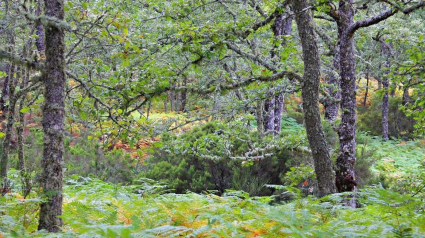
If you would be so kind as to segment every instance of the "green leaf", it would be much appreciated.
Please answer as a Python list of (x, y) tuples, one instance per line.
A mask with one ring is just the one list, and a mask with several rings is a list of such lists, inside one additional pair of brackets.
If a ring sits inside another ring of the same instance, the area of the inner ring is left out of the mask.
[(84, 2), (83, 1), (82, 6), (86, 11), (88, 7), (88, 3)]
[(22, 108), (20, 111), (21, 113), (25, 113), (30, 112), (30, 108), (28, 107), (24, 107), (26, 108)]

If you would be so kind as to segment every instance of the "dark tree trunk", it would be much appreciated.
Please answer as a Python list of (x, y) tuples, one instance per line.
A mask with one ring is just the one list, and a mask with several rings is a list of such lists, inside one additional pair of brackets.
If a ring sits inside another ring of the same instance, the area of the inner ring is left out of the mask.
[(387, 77), (385, 75), (382, 82), (383, 86), (383, 87), (385, 91), (383, 96), (382, 113), (382, 139), (385, 141), (389, 139), (388, 130), (388, 126), (389, 120), (388, 122), (389, 104), (389, 92), (388, 94), (389, 86), (389, 82)]
[(264, 132), (267, 133), (273, 133), (274, 128), (274, 124), (275, 114), (274, 116), (275, 108), (275, 100), (274, 96), (269, 96), (270, 98), (265, 100), (264, 105), (264, 111), (263, 115), (264, 125)]
[[(283, 92), (275, 96), (275, 94), (273, 91), (269, 96), (269, 98), (265, 100), (264, 109), (264, 131), (267, 133), (272, 133), (275, 135), (279, 134), (281, 130), (282, 115), (284, 103), (284, 97)], [(276, 39), (280, 37), (290, 35), (292, 32), (292, 26), (293, 16), (289, 8), (287, 8), (284, 13), (277, 16), (272, 26), (272, 30)], [(271, 53), (272, 58), (276, 57), (276, 49), (273, 49)], [(286, 45), (284, 38), (281, 45)]]
[[(42, 123), (44, 132), (43, 157), (41, 162), (42, 168), (40, 183), (43, 190), (46, 201), (41, 204), (38, 230), (45, 229), (49, 232), (59, 232), (63, 224), (62, 218), (58, 217), (62, 215), (62, 202), (63, 198), (62, 189), (62, 184), (63, 176), (62, 172), (63, 154), (63, 144), (64, 116), (65, 112), (64, 107), (65, 71), (65, 60), (64, 53), (65, 49), (64, 30), (53, 26), (48, 26), (45, 30), (46, 59), (45, 64), (46, 67), (43, 76), (45, 88), (44, 96), (43, 117)], [(52, 17), (62, 20), (64, 19), (64, 0), (45, 0), (45, 16)]]
[(10, 64), (7, 63), (5, 66), (5, 70), (6, 76), (5, 76), (3, 85), (2, 94), (0, 100), (0, 107), (2, 120), (3, 119), (5, 118), (8, 110), (7, 103), (6, 103), (8, 99), (9, 95), (9, 82), (11, 70)]
[(293, 0), (291, 3), (292, 10), (295, 12), (295, 16), (302, 45), (304, 65), (304, 70), (302, 92), (304, 117), (308, 139), (314, 161), (314, 165), (319, 187), (319, 196), (324, 196), (336, 192), (333, 168), (323, 130), (321, 120), (319, 106), (320, 63), (320, 59), (312, 22), (313, 22), (312, 16), (310, 11), (304, 9), (309, 9), (310, 5), (307, 0)]
[(17, 127), (16, 128), (17, 135), (18, 153), (18, 168), (21, 172), (21, 174), (22, 176), (25, 172), (25, 165), (24, 152), (23, 143), (24, 145), (23, 138), (23, 131), (25, 124), (24, 117), (24, 113), (20, 112), (21, 110), (24, 106), (25, 97), (22, 97), (20, 100), (18, 108), (19, 118), (19, 123)]
[(282, 116), (284, 104), (284, 95), (285, 94), (281, 93), (275, 97), (274, 101), (275, 99), (274, 120), (274, 131), (277, 135), (278, 134), (281, 132)]
[(389, 80), (387, 74), (388, 76), (389, 71), (388, 69), (390, 65), (389, 60), (391, 56), (391, 45), (388, 44), (383, 41), (382, 40), (381, 47), (381, 53), (385, 60), (383, 64), (385, 68), (384, 71), (384, 75), (382, 79), (382, 83), (384, 90), (383, 102), (382, 107), (382, 137), (384, 141), (388, 140), (389, 139), (388, 126), (389, 120), (388, 122), (389, 104)]
[(354, 10), (353, 7), (353, 0), (340, 0), (339, 6), (338, 36), (340, 40), (340, 59), (341, 93), (341, 123), (338, 131), (340, 142), (340, 154), (337, 159), (336, 164), (336, 185), (339, 192), (354, 191), (357, 185), (355, 175), (356, 153), (356, 139), (355, 141), (357, 115), (356, 114), (356, 92), (354, 46), (354, 33), (349, 32), (349, 28), (353, 23)]
[(364, 99), (363, 106), (366, 107), (367, 103), (367, 99), (369, 91), (369, 69), (367, 66), (366, 71), (366, 89)]
[[(14, 94), (15, 90), (15, 83), (14, 77), (10, 76), (14, 74), (13, 70), (10, 71), (8, 88), (10, 89), (9, 92), (9, 103), (6, 120), (7, 120), (5, 131), (4, 130), (5, 135), (3, 139), (2, 145), (2, 149), (0, 157), (0, 177), (3, 181), (8, 178), (7, 177), (7, 171), (10, 147), (10, 145), (12, 137), (12, 132), (14, 121), (14, 112), (17, 100)], [(10, 67), (13, 68), (13, 65)]]
[(412, 100), (409, 94), (409, 87), (404, 87), (403, 90), (402, 105), (405, 106), (411, 102), (412, 102)]
[(164, 109), (165, 113), (168, 113), (168, 95), (167, 93), (166, 99), (164, 101)]
[(338, 115), (339, 107), (339, 102), (338, 102), (341, 98), (340, 86), (340, 82), (338, 77), (340, 60), (339, 53), (339, 46), (336, 47), (338, 48), (333, 60), (332, 71), (328, 77), (327, 79), (327, 83), (329, 86), (327, 87), (327, 91), (329, 95), (330, 98), (326, 99), (324, 104), (325, 112), (325, 119), (332, 123), (336, 121)]
[[(180, 111), (184, 112), (186, 111), (187, 95), (187, 90), (183, 90), (181, 93), (181, 104)], [(183, 86), (186, 87), (187, 85), (187, 78), (186, 76), (184, 77)]]

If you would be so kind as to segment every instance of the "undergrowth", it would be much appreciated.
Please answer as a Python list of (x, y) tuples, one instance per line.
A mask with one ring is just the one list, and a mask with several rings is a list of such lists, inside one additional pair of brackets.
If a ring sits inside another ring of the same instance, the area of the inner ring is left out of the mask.
[[(1, 197), (0, 210), (1, 215), (0, 236), (9, 237), (422, 237), (425, 232), (425, 219), (423, 202), (418, 198), (378, 188), (370, 188), (359, 193), (362, 208), (353, 209), (342, 206), (340, 193), (319, 199), (310, 197), (295, 200), (289, 203), (272, 203), (272, 197), (250, 197), (247, 193), (238, 191), (228, 191), (221, 197), (211, 194), (178, 194), (170, 193), (162, 194), (166, 188), (162, 185), (153, 186), (152, 181), (140, 181), (139, 185), (121, 186), (106, 183), (100, 180), (73, 176), (66, 181), (64, 192), (63, 218), (64, 222), (63, 232), (59, 234), (50, 234), (40, 231), (36, 231), (39, 199), (34, 191), (27, 200), (22, 198), (16, 181), (13, 192)], [(10, 171), (12, 178), (17, 171)]]

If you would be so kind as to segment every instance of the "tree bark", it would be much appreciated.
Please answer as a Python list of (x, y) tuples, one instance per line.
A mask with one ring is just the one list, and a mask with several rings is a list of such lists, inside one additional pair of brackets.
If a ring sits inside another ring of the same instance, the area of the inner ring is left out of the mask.
[(353, 0), (341, 0), (339, 3), (339, 8), (338, 35), (340, 42), (341, 98), (341, 123), (338, 131), (340, 142), (340, 154), (337, 159), (336, 164), (336, 185), (339, 192), (354, 191), (357, 185), (355, 174), (356, 154), (356, 141), (355, 141), (357, 117), (356, 110), (356, 92), (354, 46), (354, 34), (349, 31), (350, 27), (353, 23), (354, 12), (353, 5)]
[[(179, 111), (184, 112), (186, 112), (187, 94), (187, 90), (183, 90), (181, 93), (181, 106)], [(186, 87), (187, 85), (187, 78), (188, 77), (184, 76), (183, 86)]]
[[(63, 224), (62, 218), (58, 217), (62, 215), (62, 199), (63, 201), (62, 187), (63, 173), (62, 175), (63, 152), (63, 144), (64, 116), (65, 112), (64, 107), (65, 73), (64, 69), (66, 64), (64, 54), (65, 49), (64, 30), (53, 26), (49, 26), (45, 28), (45, 41), (46, 51), (45, 72), (43, 72), (43, 78), (45, 87), (43, 111), (43, 118), (42, 122), (44, 135), (43, 150), (43, 157), (41, 162), (42, 168), (40, 183), (43, 190), (46, 201), (41, 203), (38, 230), (45, 229), (49, 232), (59, 232)], [(52, 17), (62, 20), (64, 19), (64, 0), (45, 0), (45, 16)]]
[[(279, 134), (281, 130), (282, 115), (284, 103), (284, 94), (282, 93), (276, 95), (272, 92), (269, 96), (269, 98), (265, 100), (264, 109), (264, 131), (267, 133), (272, 133), (275, 135)], [(293, 16), (290, 9), (286, 8), (285, 12), (276, 16), (275, 20), (272, 26), (272, 30), (275, 38), (279, 38), (283, 36), (291, 35), (292, 31), (292, 26)], [(272, 58), (276, 57), (276, 49), (273, 49), (271, 53)], [(285, 46), (285, 39), (283, 39), (281, 44)], [(279, 61), (280, 58), (277, 54)]]
[(382, 79), (382, 83), (384, 90), (382, 109), (382, 137), (384, 141), (388, 140), (389, 138), (388, 126), (389, 122), (388, 120), (389, 106), (389, 80), (387, 74), (388, 76), (389, 71), (388, 69), (390, 65), (389, 60), (391, 56), (391, 46), (383, 41), (381, 43), (381, 53), (382, 55), (385, 59), (383, 63), (384, 68), (385, 67), (384, 71), (384, 75)]
[(271, 133), (275, 133), (273, 132), (274, 128), (274, 124), (275, 114), (274, 116), (275, 108), (275, 100), (274, 96), (271, 96), (269, 95), (270, 98), (265, 100), (264, 105), (263, 119), (264, 121), (264, 131), (266, 134)]
[(366, 87), (364, 99), (363, 106), (366, 107), (367, 103), (367, 99), (369, 91), (369, 67), (366, 67)]
[(302, 92), (304, 117), (308, 139), (313, 157), (315, 170), (318, 182), (319, 192), (319, 196), (324, 196), (336, 192), (333, 167), (330, 157), (321, 122), (319, 106), (320, 63), (320, 59), (315, 35), (312, 22), (313, 22), (312, 16), (310, 11), (304, 9), (309, 9), (310, 5), (307, 0), (292, 0), (291, 5), (292, 9), (295, 13), (295, 19), (297, 23), (300, 38), (302, 46), (304, 66), (304, 70)]
[[(7, 112), (7, 118), (6, 116), (7, 121), (5, 131), (4, 130), (5, 135), (3, 139), (2, 145), (2, 149), (0, 157), (0, 177), (3, 181), (8, 178), (7, 177), (7, 171), (9, 155), (11, 139), (12, 139), (12, 132), (14, 120), (14, 113), (17, 100), (14, 94), (15, 90), (15, 82), (16, 80), (10, 75), (13, 75), (13, 70), (10, 71), (8, 88), (10, 89), (9, 92), (9, 104)], [(13, 69), (13, 64), (12, 67)]]

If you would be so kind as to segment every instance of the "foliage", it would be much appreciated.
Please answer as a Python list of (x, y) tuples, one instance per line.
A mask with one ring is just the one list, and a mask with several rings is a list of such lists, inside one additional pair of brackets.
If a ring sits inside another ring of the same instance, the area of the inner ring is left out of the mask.
[(283, 122), (283, 131), (280, 137), (269, 136), (262, 138), (258, 136), (257, 132), (249, 130), (241, 124), (236, 123), (231, 126), (215, 121), (195, 128), (179, 136), (167, 133), (163, 135), (160, 142), (161, 146), (155, 150), (152, 157), (147, 160), (146, 165), (148, 169), (142, 176), (165, 182), (179, 194), (188, 190), (196, 192), (211, 190), (217, 190), (221, 193), (230, 188), (246, 191), (252, 195), (258, 195), (268, 193), (263, 185), (267, 183), (276, 184), (280, 183), (279, 176), (287, 170), (287, 166), (296, 154), (294, 151), (299, 150), (304, 143), (305, 138), (296, 135), (293, 130), (301, 130), (292, 122), (288, 120)]
[[(402, 98), (394, 96), (396, 97), (389, 97), (389, 116), (388, 114), (389, 126), (388, 124), (389, 135), (394, 138), (412, 138), (415, 130), (414, 126), (416, 121), (411, 117), (406, 116), (404, 112), (398, 108), (402, 102)], [(381, 94), (378, 93), (373, 95), (371, 106), (365, 108), (363, 107), (359, 107), (359, 122), (358, 126), (360, 131), (366, 131), (371, 133), (371, 135), (382, 135), (382, 126), (377, 126), (377, 122), (381, 122), (382, 105), (382, 101)]]
[[(22, 199), (17, 190), (1, 199), (0, 211), (3, 215), (0, 222), (1, 235), (8, 237), (66, 237), (200, 237), (206, 236), (223, 237), (354, 237), (421, 237), (425, 230), (425, 216), (421, 200), (414, 197), (376, 188), (365, 190), (359, 193), (362, 208), (353, 209), (342, 206), (341, 194), (337, 194), (319, 199), (311, 197), (296, 200), (289, 203), (270, 205), (271, 197), (250, 197), (247, 193), (236, 191), (229, 191), (221, 197), (211, 194), (167, 194), (161, 195), (146, 191), (143, 195), (132, 193), (137, 189), (149, 189), (144, 186), (135, 185), (129, 186), (115, 186), (96, 179), (80, 178), (78, 182), (68, 180), (64, 188), (64, 213), (62, 217), (64, 221), (63, 233), (57, 234), (48, 234), (42, 231), (36, 231), (37, 203), (41, 202), (33, 192), (31, 199)], [(13, 169), (10, 174), (18, 174)]]
[[(135, 171), (134, 166), (136, 163), (129, 153), (122, 149), (117, 149), (105, 150), (100, 142), (94, 139), (88, 139), (88, 134), (83, 134), (77, 137), (70, 135), (66, 136), (64, 140), (64, 161), (65, 175), (72, 175), (76, 174), (80, 176), (88, 177), (89, 176), (98, 178), (105, 181), (120, 183), (131, 183), (135, 176)], [(40, 163), (43, 153), (43, 134), (41, 130), (36, 129), (32, 129), (25, 140), (26, 147), (24, 151), (24, 155), (26, 159), (26, 164), (29, 171), (40, 171)], [(18, 162), (17, 155), (13, 154), (11, 158), (11, 165), (16, 168)]]

